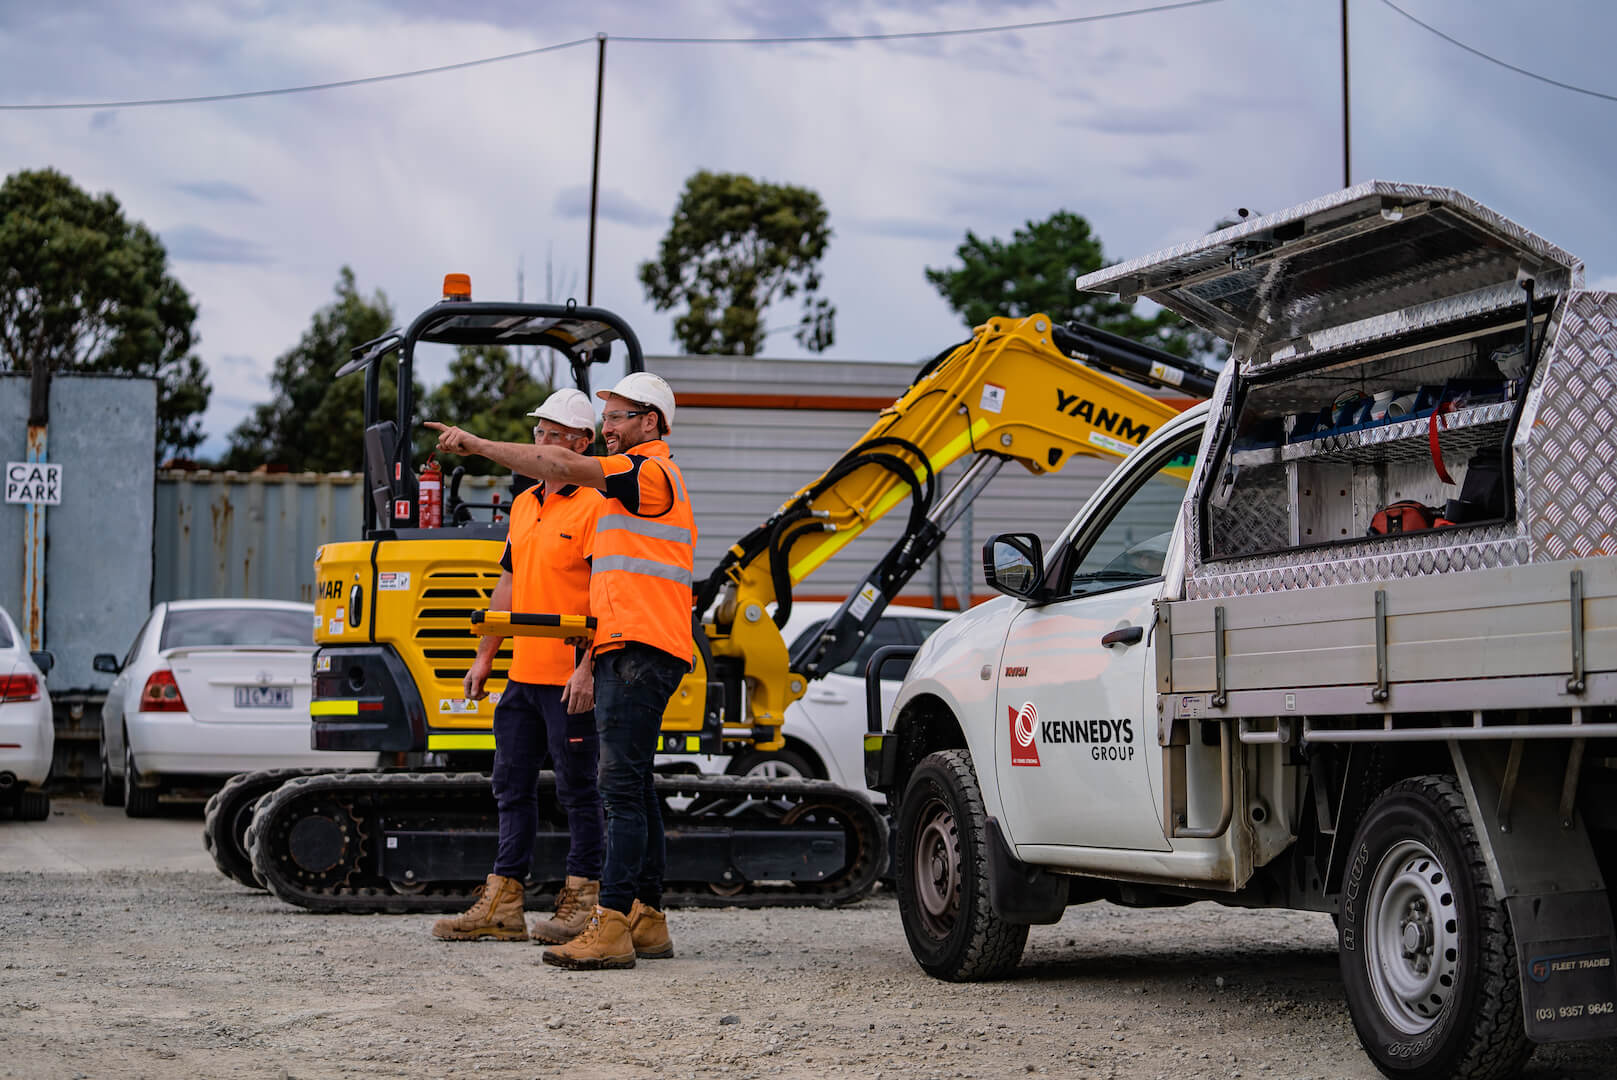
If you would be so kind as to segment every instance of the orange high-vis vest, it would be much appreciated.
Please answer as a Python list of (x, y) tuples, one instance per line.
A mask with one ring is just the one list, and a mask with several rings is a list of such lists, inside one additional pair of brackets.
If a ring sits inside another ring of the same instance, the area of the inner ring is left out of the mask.
[[(596, 523), (590, 591), (590, 611), (597, 621), (594, 648), (597, 653), (635, 642), (654, 647), (689, 664), (693, 659), (692, 604), (694, 552), (697, 530), (683, 478), (665, 443), (657, 439), (601, 461), (608, 477), (607, 495)], [(627, 481), (634, 481), (635, 506), (627, 506), (613, 491)], [(641, 513), (638, 492), (657, 496), (653, 514)], [(653, 471), (667, 477), (667, 490)]]

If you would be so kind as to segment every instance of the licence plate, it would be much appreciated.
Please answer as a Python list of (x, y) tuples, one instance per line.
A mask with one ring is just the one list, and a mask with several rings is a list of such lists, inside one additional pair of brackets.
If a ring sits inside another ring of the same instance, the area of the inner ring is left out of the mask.
[(291, 709), (293, 704), (291, 687), (256, 687), (239, 686), (234, 689), (234, 703), (236, 708), (278, 708)]

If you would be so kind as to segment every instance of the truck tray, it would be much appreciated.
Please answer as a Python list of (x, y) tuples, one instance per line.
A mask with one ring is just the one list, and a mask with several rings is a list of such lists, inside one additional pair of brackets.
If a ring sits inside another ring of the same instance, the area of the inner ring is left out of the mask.
[(1173, 717), (1257, 716), (1268, 717), (1385, 714), (1391, 730), (1395, 714), (1611, 705), (1617, 697), (1617, 557), (1601, 557), (1396, 580), (1327, 586), (1307, 590), (1307, 604), (1294, 592), (1190, 600), (1161, 604), (1157, 632), (1169, 646), (1158, 653), (1158, 691), (1169, 696), (1165, 711)]

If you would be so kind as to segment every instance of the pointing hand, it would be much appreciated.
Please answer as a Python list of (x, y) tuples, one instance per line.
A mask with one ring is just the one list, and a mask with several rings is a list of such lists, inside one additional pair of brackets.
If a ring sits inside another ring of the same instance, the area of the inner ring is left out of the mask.
[(475, 454), (477, 444), (481, 442), (479, 438), (457, 427), (449, 426), (433, 421), (425, 421), (422, 425), (438, 432), (437, 451), (461, 455)]

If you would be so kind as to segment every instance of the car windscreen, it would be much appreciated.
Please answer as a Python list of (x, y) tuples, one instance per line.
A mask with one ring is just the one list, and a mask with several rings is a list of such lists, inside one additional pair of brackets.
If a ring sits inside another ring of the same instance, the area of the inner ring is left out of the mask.
[(9, 627), (5, 618), (0, 617), (0, 649), (10, 649), (14, 647), (15, 643), (11, 635)]
[(185, 610), (170, 610), (165, 619), (159, 644), (160, 650), (182, 647), (239, 646), (289, 646), (312, 645), (312, 618), (309, 610), (250, 608), (208, 608)]

